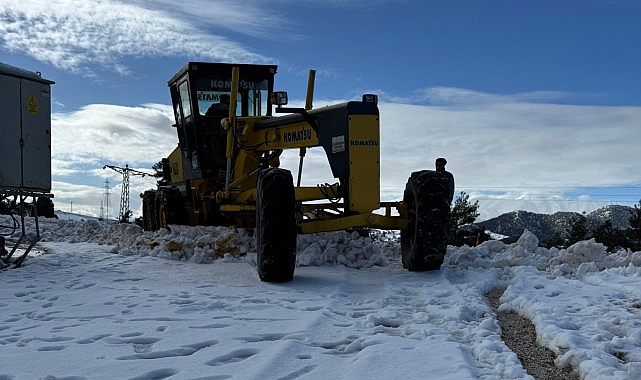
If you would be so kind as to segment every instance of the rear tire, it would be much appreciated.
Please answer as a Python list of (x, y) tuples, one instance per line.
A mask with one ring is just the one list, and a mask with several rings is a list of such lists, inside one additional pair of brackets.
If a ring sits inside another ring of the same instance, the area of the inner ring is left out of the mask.
[(158, 229), (156, 217), (155, 203), (156, 195), (156, 191), (151, 190), (147, 191), (143, 194), (142, 204), (143, 220), (143, 229), (147, 231), (154, 231)]
[(292, 281), (295, 267), (296, 238), (295, 196), (292, 176), (290, 171), (278, 168), (269, 168), (260, 172), (257, 185), (256, 220), (257, 267), (260, 280), (267, 282), (285, 282)]
[(157, 220), (158, 228), (165, 228), (169, 229), (169, 224), (180, 225), (185, 224), (185, 211), (182, 196), (178, 189), (172, 188), (163, 188), (157, 192)]
[(423, 271), (438, 270), (442, 264), (447, 250), (449, 217), (448, 186), (447, 178), (439, 172), (427, 170), (412, 173), (407, 183), (403, 200), (408, 205), (409, 217), (408, 229), (401, 230), (401, 251), (403, 267), (411, 271)]

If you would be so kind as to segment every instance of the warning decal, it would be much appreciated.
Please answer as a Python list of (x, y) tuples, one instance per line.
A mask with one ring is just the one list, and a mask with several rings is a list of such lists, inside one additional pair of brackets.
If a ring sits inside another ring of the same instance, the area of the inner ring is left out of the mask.
[(38, 114), (38, 99), (35, 97), (33, 97), (32, 96), (27, 98), (27, 110), (29, 114), (36, 115)]

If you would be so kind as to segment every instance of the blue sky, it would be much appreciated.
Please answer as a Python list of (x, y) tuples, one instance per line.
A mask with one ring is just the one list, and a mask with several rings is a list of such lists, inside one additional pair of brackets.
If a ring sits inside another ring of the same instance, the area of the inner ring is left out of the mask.
[[(76, 1), (0, 0), (0, 62), (34, 71), (56, 82), (52, 90), (52, 160), (54, 201), (58, 208), (98, 214), (105, 178), (112, 182), (112, 215), (118, 211), (120, 175), (101, 169), (105, 163), (145, 170), (172, 150), (176, 143), (166, 81), (188, 61), (208, 61), (279, 64), (276, 88), (290, 92), (290, 103), (303, 102), (309, 69), (316, 69), (315, 106), (359, 98), (365, 91), (380, 95), (382, 195), (384, 200), (400, 199), (409, 172), (432, 167), (435, 157), (446, 156), (458, 187), (480, 201), (482, 218), (517, 209), (547, 212), (562, 210), (591, 210), (608, 203), (635, 205), (641, 198), (641, 52), (641, 0), (582, 1), (430, 1), (276, 0), (216, 1), (194, 0)], [(321, 151), (309, 153), (303, 179), (308, 184), (332, 182)], [(146, 178), (132, 178), (131, 209), (139, 215), (139, 193), (154, 183)], [(296, 173), (296, 154), (283, 160)]]

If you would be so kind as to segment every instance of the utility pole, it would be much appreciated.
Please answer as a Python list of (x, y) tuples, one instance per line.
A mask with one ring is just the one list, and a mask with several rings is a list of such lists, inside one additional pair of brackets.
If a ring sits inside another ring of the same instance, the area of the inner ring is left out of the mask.
[(109, 168), (117, 172), (122, 174), (123, 178), (122, 182), (122, 186), (120, 206), (119, 220), (122, 222), (129, 222), (129, 181), (130, 175), (138, 175), (143, 177), (149, 174), (129, 168), (127, 163), (125, 168), (115, 166), (111, 165), (105, 165), (103, 169)]

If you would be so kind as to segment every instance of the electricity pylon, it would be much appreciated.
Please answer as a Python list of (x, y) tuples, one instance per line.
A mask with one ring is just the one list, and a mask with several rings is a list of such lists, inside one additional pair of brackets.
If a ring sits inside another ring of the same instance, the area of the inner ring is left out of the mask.
[(138, 175), (143, 177), (149, 174), (143, 172), (132, 169), (128, 167), (128, 163), (124, 168), (111, 165), (105, 165), (103, 169), (109, 168), (117, 172), (122, 174), (123, 178), (122, 182), (122, 186), (120, 206), (119, 221), (124, 222), (129, 222), (129, 179), (130, 175)]

